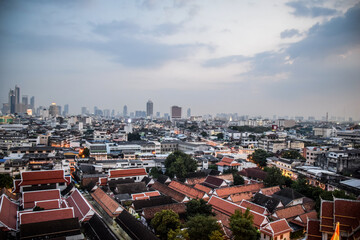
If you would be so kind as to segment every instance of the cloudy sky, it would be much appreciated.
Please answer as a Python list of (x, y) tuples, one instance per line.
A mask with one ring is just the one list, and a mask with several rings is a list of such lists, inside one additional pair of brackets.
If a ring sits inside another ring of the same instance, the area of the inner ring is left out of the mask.
[(145, 110), (146, 100), (151, 99), (154, 103), (154, 111), (168, 112), (171, 105), (181, 105), (185, 111), (190, 106), (194, 115), (237, 112), (241, 115), (323, 116), (329, 111), (329, 116), (360, 117), (360, 2), (351, 0), (309, 0), (293, 1), (289, 0), (215, 1), (177, 0), (169, 1), (151, 0), (139, 1), (56, 1), (35, 0), (31, 1), (0, 1), (0, 102), (7, 102), (8, 90), (18, 84), (22, 94), (36, 97), (36, 105), (48, 106), (52, 101), (60, 105), (69, 104), (71, 113), (79, 113), (82, 106), (87, 106), (92, 112), (93, 106), (121, 111), (124, 104), (128, 105), (129, 111)]

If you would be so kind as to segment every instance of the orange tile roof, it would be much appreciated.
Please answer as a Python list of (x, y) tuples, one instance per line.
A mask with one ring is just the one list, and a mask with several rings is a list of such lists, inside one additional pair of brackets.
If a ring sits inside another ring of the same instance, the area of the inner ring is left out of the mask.
[(235, 203), (240, 204), (243, 199), (248, 200), (252, 199), (253, 195), (253, 193), (251, 192), (245, 192), (243, 193), (239, 193), (230, 195), (227, 199), (230, 201), (234, 202)]
[(302, 205), (297, 205), (293, 206), (278, 210), (276, 210), (272, 216), (275, 218), (279, 219), (284, 218), (288, 220), (291, 220), (297, 216), (304, 214), (305, 212), (304, 207), (303, 209)]
[(184, 194), (177, 191), (157, 181), (152, 185), (152, 187), (151, 188), (159, 191), (163, 194), (170, 197), (176, 201), (179, 202), (187, 202), (189, 199)]
[(204, 182), (206, 178), (207, 177), (198, 177), (194, 178), (187, 178), (185, 182), (187, 183), (185, 184), (192, 185), (199, 184)]
[(58, 183), (63, 183), (67, 182), (64, 175), (64, 170), (47, 170), (45, 171), (30, 171), (22, 172), (21, 175), (21, 180), (18, 186), (22, 186), (39, 184)]
[(158, 191), (153, 191), (149, 192), (145, 192), (141, 193), (131, 194), (132, 199), (135, 200), (145, 199), (149, 199), (149, 197), (160, 196), (160, 192)]
[(208, 194), (211, 194), (212, 193), (212, 189), (200, 184), (197, 184), (193, 187)]
[(301, 215), (300, 215), (294, 219), (292, 220), (291, 221), (291, 222), (301, 226), (304, 227), (308, 226), (307, 225), (308, 219), (317, 219), (317, 212), (315, 211), (310, 211), (312, 212), (305, 213)]
[(279, 186), (274, 186), (272, 187), (264, 188), (260, 189), (260, 190), (263, 195), (270, 196), (274, 194), (274, 193), (279, 191), (281, 190)]
[(236, 160), (231, 158), (225, 157), (223, 157), (221, 161), (218, 163), (215, 164), (218, 165), (225, 166), (223, 165), (230, 166), (237, 166), (241, 165), (240, 163), (236, 162)]
[(73, 218), (75, 217), (74, 212), (72, 208), (61, 208), (63, 209), (46, 210), (42, 211), (28, 212), (24, 212), (20, 213), (20, 224), (25, 224), (43, 222), (56, 220)]
[(100, 186), (104, 186), (107, 185), (108, 181), (108, 178), (106, 177), (100, 177), (99, 180), (99, 184)]
[(230, 173), (231, 174), (227, 174), (217, 175), (216, 177), (224, 180), (231, 181), (232, 183), (233, 179), (233, 175)]
[(95, 200), (95, 201), (99, 203), (99, 204), (106, 212), (109, 216), (114, 217), (118, 216), (123, 210), (119, 203), (118, 203), (104, 192), (104, 191), (99, 188), (97, 188), (91, 195)]
[(243, 200), (240, 204), (240, 206), (247, 208), (260, 214), (266, 215), (270, 214), (269, 213), (265, 207), (261, 206), (246, 200)]
[(254, 184), (245, 185), (239, 186), (235, 186), (223, 188), (216, 189), (214, 192), (214, 194), (222, 198), (228, 197), (229, 195), (238, 193), (247, 192), (256, 192), (265, 185), (262, 184), (264, 183), (256, 183)]
[(24, 208), (24, 209), (33, 208), (35, 205), (35, 201), (39, 201), (50, 200), (59, 199), (61, 198), (60, 191), (59, 189), (53, 189), (51, 190), (42, 190), (38, 191), (24, 192), (22, 195), (22, 204)]
[[(236, 210), (238, 210), (244, 213), (247, 209), (236, 204), (226, 200), (220, 198), (216, 196), (212, 196), (208, 202), (208, 204), (212, 205), (213, 209), (221, 212), (224, 214), (228, 215), (229, 217), (234, 214)], [(266, 216), (250, 210), (250, 213), (254, 216), (253, 220), (254, 224), (257, 228), (259, 228), (263, 225), (268, 223), (269, 221), (267, 217)]]
[(124, 169), (110, 170), (109, 173), (109, 178), (119, 178), (126, 177), (143, 176), (147, 176), (147, 174), (145, 168), (134, 168), (132, 169)]
[(168, 186), (168, 187), (185, 195), (193, 199), (201, 199), (205, 197), (206, 199), (207, 194), (202, 191), (199, 190), (191, 187), (187, 185), (176, 181), (172, 181)]
[(274, 238), (277, 236), (287, 233), (292, 231), (292, 229), (288, 224), (288, 222), (284, 219), (279, 219), (279, 220), (272, 222), (269, 223), (260, 229), (261, 232), (267, 235), (269, 235), (273, 237)]

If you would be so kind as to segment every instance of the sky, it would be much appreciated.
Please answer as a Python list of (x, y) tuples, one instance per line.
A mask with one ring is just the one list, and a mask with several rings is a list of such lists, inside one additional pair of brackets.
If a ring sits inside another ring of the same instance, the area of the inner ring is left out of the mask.
[(205, 1), (187, 0), (81, 1), (49, 1), (45, 0), (15, 1), (0, 1), (0, 103), (8, 102), (8, 91), (18, 85), (22, 95), (35, 96), (36, 106), (49, 106), (53, 101), (60, 105), (69, 104), (70, 113), (78, 114), (84, 105), (92, 111), (94, 106), (103, 109), (114, 109), (118, 113), (126, 103), (129, 112), (146, 109), (146, 103), (150, 98), (154, 104), (154, 112), (168, 113), (172, 105), (182, 106), (184, 115), (187, 108), (191, 108), (192, 115), (223, 113), (237, 113), (241, 115), (284, 116), (325, 116), (327, 112), (332, 116), (360, 118), (360, 1), (346, 0), (304, 0), (298, 1), (266, 0), (248, 1), (218, 0)]

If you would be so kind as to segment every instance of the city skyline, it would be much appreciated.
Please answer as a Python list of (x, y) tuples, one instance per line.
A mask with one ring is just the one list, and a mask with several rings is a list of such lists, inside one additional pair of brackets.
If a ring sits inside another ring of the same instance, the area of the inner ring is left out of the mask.
[(324, 115), (360, 118), (356, 103), (360, 102), (358, 77), (360, 72), (360, 32), (357, 24), (360, 17), (360, 1), (285, 1), (231, 2), (215, 1), (210, 4), (204, 1), (176, 1), (165, 2), (149, 1), (100, 3), (96, 2), (46, 2), (38, 1), (20, 2), (0, 2), (0, 52), (0, 70), (1, 74), (0, 103), (7, 103), (9, 90), (17, 85), (36, 99), (36, 106), (49, 106), (53, 101), (62, 106), (69, 104), (69, 114), (80, 113), (82, 106), (110, 109), (122, 112), (123, 106), (127, 104), (129, 113), (138, 110), (144, 110), (144, 105), (149, 98), (154, 102), (153, 112), (169, 113), (170, 106), (179, 105), (185, 110), (190, 107), (193, 115), (224, 113), (237, 113), (241, 115), (284, 116), (314, 116), (319, 119)]

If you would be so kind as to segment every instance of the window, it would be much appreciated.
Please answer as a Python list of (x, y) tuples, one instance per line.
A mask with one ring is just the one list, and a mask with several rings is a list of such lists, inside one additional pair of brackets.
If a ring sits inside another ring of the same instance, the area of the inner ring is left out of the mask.
[(281, 234), (280, 239), (283, 239), (283, 235), (282, 236)]

